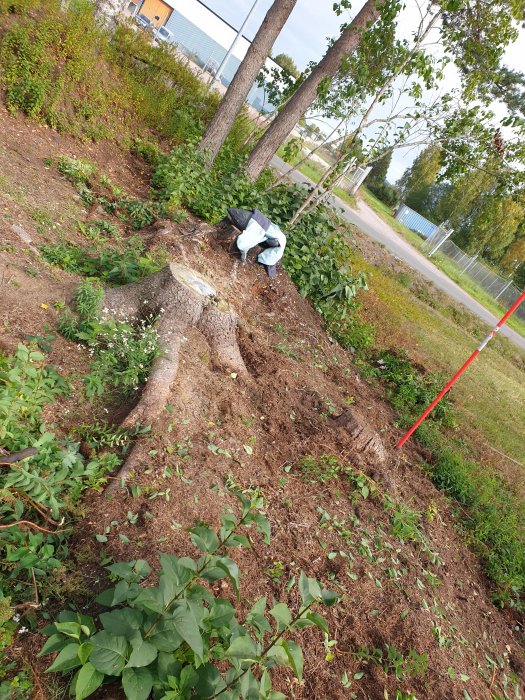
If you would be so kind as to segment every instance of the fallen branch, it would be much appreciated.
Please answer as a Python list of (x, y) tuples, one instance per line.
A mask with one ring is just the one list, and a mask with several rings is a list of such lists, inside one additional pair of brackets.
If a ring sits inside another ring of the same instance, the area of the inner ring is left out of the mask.
[(10, 465), (17, 462), (21, 461), (29, 457), (36, 455), (39, 451), (35, 448), (26, 448), (26, 449), (6, 455), (0, 455), (0, 465)]
[(70, 531), (71, 528), (60, 529), (53, 531), (42, 527), (33, 522), (24, 520), (21, 520), (16, 522), (5, 525), (0, 525), (0, 530), (11, 529), (9, 528), (24, 526), (34, 529), (47, 534), (51, 534), (51, 535), (64, 533)]

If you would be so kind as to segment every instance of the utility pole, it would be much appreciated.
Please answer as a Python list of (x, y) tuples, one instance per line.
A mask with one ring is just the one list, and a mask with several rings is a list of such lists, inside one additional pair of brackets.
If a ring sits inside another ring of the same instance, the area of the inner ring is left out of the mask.
[(252, 7), (241, 26), (235, 38), (227, 52), (216, 73), (215, 76), (212, 76), (210, 82), (220, 81), (226, 65), (230, 58), (234, 50), (241, 38), (244, 30), (248, 22), (252, 16), (260, 0), (255, 0)]

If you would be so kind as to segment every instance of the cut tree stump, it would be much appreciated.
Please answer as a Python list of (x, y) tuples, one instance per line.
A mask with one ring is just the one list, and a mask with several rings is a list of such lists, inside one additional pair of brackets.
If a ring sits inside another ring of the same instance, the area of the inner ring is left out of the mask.
[(160, 354), (154, 363), (138, 404), (128, 415), (122, 424), (126, 429), (138, 423), (149, 423), (156, 419), (164, 407), (169, 394), (170, 386), (177, 374), (181, 339), (189, 327), (197, 327), (208, 340), (213, 365), (244, 375), (248, 374), (238, 347), (236, 335), (238, 323), (237, 316), (225, 305), (224, 311), (215, 301), (217, 292), (205, 279), (189, 268), (176, 263), (171, 263), (159, 271), (131, 284), (107, 290), (103, 298), (102, 320), (112, 319), (118, 322), (134, 323), (146, 318), (157, 318), (155, 325), (157, 330)]
[[(138, 423), (144, 425), (152, 423), (159, 416), (167, 402), (171, 384), (177, 375), (181, 339), (190, 327), (195, 327), (203, 333), (210, 347), (212, 364), (243, 376), (248, 376), (237, 342), (238, 318), (225, 302), (216, 302), (217, 293), (207, 280), (191, 269), (177, 263), (171, 263), (161, 270), (138, 281), (124, 286), (108, 289), (103, 296), (101, 319), (133, 324), (145, 319), (157, 318), (154, 324), (157, 330), (160, 354), (154, 362), (138, 403), (121, 424), (123, 428), (132, 428)], [(118, 477), (126, 476), (132, 468), (133, 449)]]

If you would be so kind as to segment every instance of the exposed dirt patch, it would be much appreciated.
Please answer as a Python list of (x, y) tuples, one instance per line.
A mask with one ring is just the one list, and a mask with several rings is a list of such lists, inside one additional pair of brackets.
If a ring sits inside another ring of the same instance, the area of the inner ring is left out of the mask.
[[(86, 500), (88, 513), (77, 529), (71, 548), (72, 565), (81, 567), (88, 590), (95, 591), (105, 586), (95, 534), (110, 528), (104, 550), (118, 561), (144, 557), (156, 569), (159, 552), (197, 556), (184, 529), (202, 519), (216, 526), (225, 504), (236, 505), (224, 484), (226, 476), (243, 486), (260, 486), (267, 500), (267, 514), (272, 526), (272, 544), (268, 548), (254, 536), (252, 549), (232, 552), (241, 570), (241, 615), (258, 596), (274, 597), (294, 607), (298, 602), (296, 589), (287, 590), (288, 581), (302, 569), (343, 594), (343, 600), (328, 613), (334, 658), (328, 662), (319, 630), (305, 629), (301, 636), (306, 658), (304, 682), (299, 686), (285, 670), (276, 673), (276, 686), (292, 697), (306, 699), (371, 698), (395, 697), (396, 688), (429, 700), (458, 699), (488, 700), (503, 693), (504, 675), (523, 691), (523, 650), (519, 644), (519, 624), (492, 606), (489, 589), (477, 561), (457, 534), (448, 503), (426, 478), (416, 446), (400, 454), (393, 449), (400, 432), (394, 425), (394, 416), (380, 389), (363, 381), (352, 364), (351, 356), (329, 341), (317, 314), (281, 271), (273, 282), (254, 263), (242, 266), (214, 234), (191, 218), (166, 234), (159, 226), (143, 232), (150, 242), (162, 241), (171, 260), (183, 263), (208, 279), (240, 318), (239, 344), (249, 377), (214, 369), (204, 335), (190, 328), (181, 344), (179, 369), (167, 406), (153, 430), (140, 445), (144, 466), (134, 480), (143, 487), (140, 497), (118, 492), (110, 498), (93, 492)], [(2, 190), (0, 298), (4, 335), (16, 340), (42, 333), (45, 323), (56, 334), (55, 299), (68, 301), (78, 280), (44, 263), (12, 229), (13, 222), (25, 229), (35, 244), (64, 237), (81, 241), (75, 222), (90, 215), (76, 199), (74, 188), (42, 161), (67, 153), (95, 162), (106, 175), (135, 195), (144, 195), (148, 188), (144, 166), (109, 145), (85, 145), (1, 111), (0, 172), (8, 183)], [(341, 476), (324, 483), (306, 483), (298, 465), (303, 456), (337, 455), (338, 461), (375, 480), (380, 495), (364, 498), (353, 482)], [(79, 392), (49, 415), (66, 431), (107, 408), (110, 418), (120, 415), (110, 405), (91, 407)], [(58, 336), (48, 359), (67, 374), (81, 373), (89, 367), (87, 353)], [(419, 539), (400, 538), (394, 511), (385, 507), (385, 496), (420, 512)], [(41, 638), (34, 632), (16, 639), (17, 654), (31, 664), (40, 685), (45, 688), (44, 663), (33, 660)], [(389, 646), (417, 661), (411, 673), (406, 662), (398, 677), (385, 659)], [(37, 224), (31, 213), (37, 208), (49, 212), (50, 224)], [(381, 665), (366, 660), (376, 648), (384, 655)], [(110, 687), (96, 697), (119, 698), (119, 693)], [(277, 561), (283, 565), (280, 576), (268, 572)], [(189, 456), (179, 456), (177, 444), (188, 447)], [(228, 451), (229, 456), (210, 451), (210, 444)], [(128, 511), (138, 515), (134, 526), (125, 518)], [(346, 671), (351, 688), (344, 688), (340, 679)], [(233, 592), (226, 586), (221, 594), (233, 600)]]

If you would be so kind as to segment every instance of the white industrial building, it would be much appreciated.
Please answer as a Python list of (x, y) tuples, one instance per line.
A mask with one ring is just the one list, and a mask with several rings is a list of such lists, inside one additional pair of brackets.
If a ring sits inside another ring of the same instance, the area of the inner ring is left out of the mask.
[[(130, 0), (128, 11), (134, 14), (140, 13), (149, 18), (156, 27), (164, 26), (173, 34), (174, 42), (180, 50), (194, 59), (202, 66), (215, 68), (220, 65), (237, 34), (237, 30), (215, 13), (199, 0)], [(235, 46), (231, 56), (224, 68), (221, 80), (224, 85), (229, 85), (250, 45), (250, 41), (243, 35)], [(250, 104), (260, 111), (272, 110), (265, 96), (264, 90), (254, 85), (247, 99)], [(268, 68), (278, 67), (272, 59), (268, 58), (266, 64)]]

